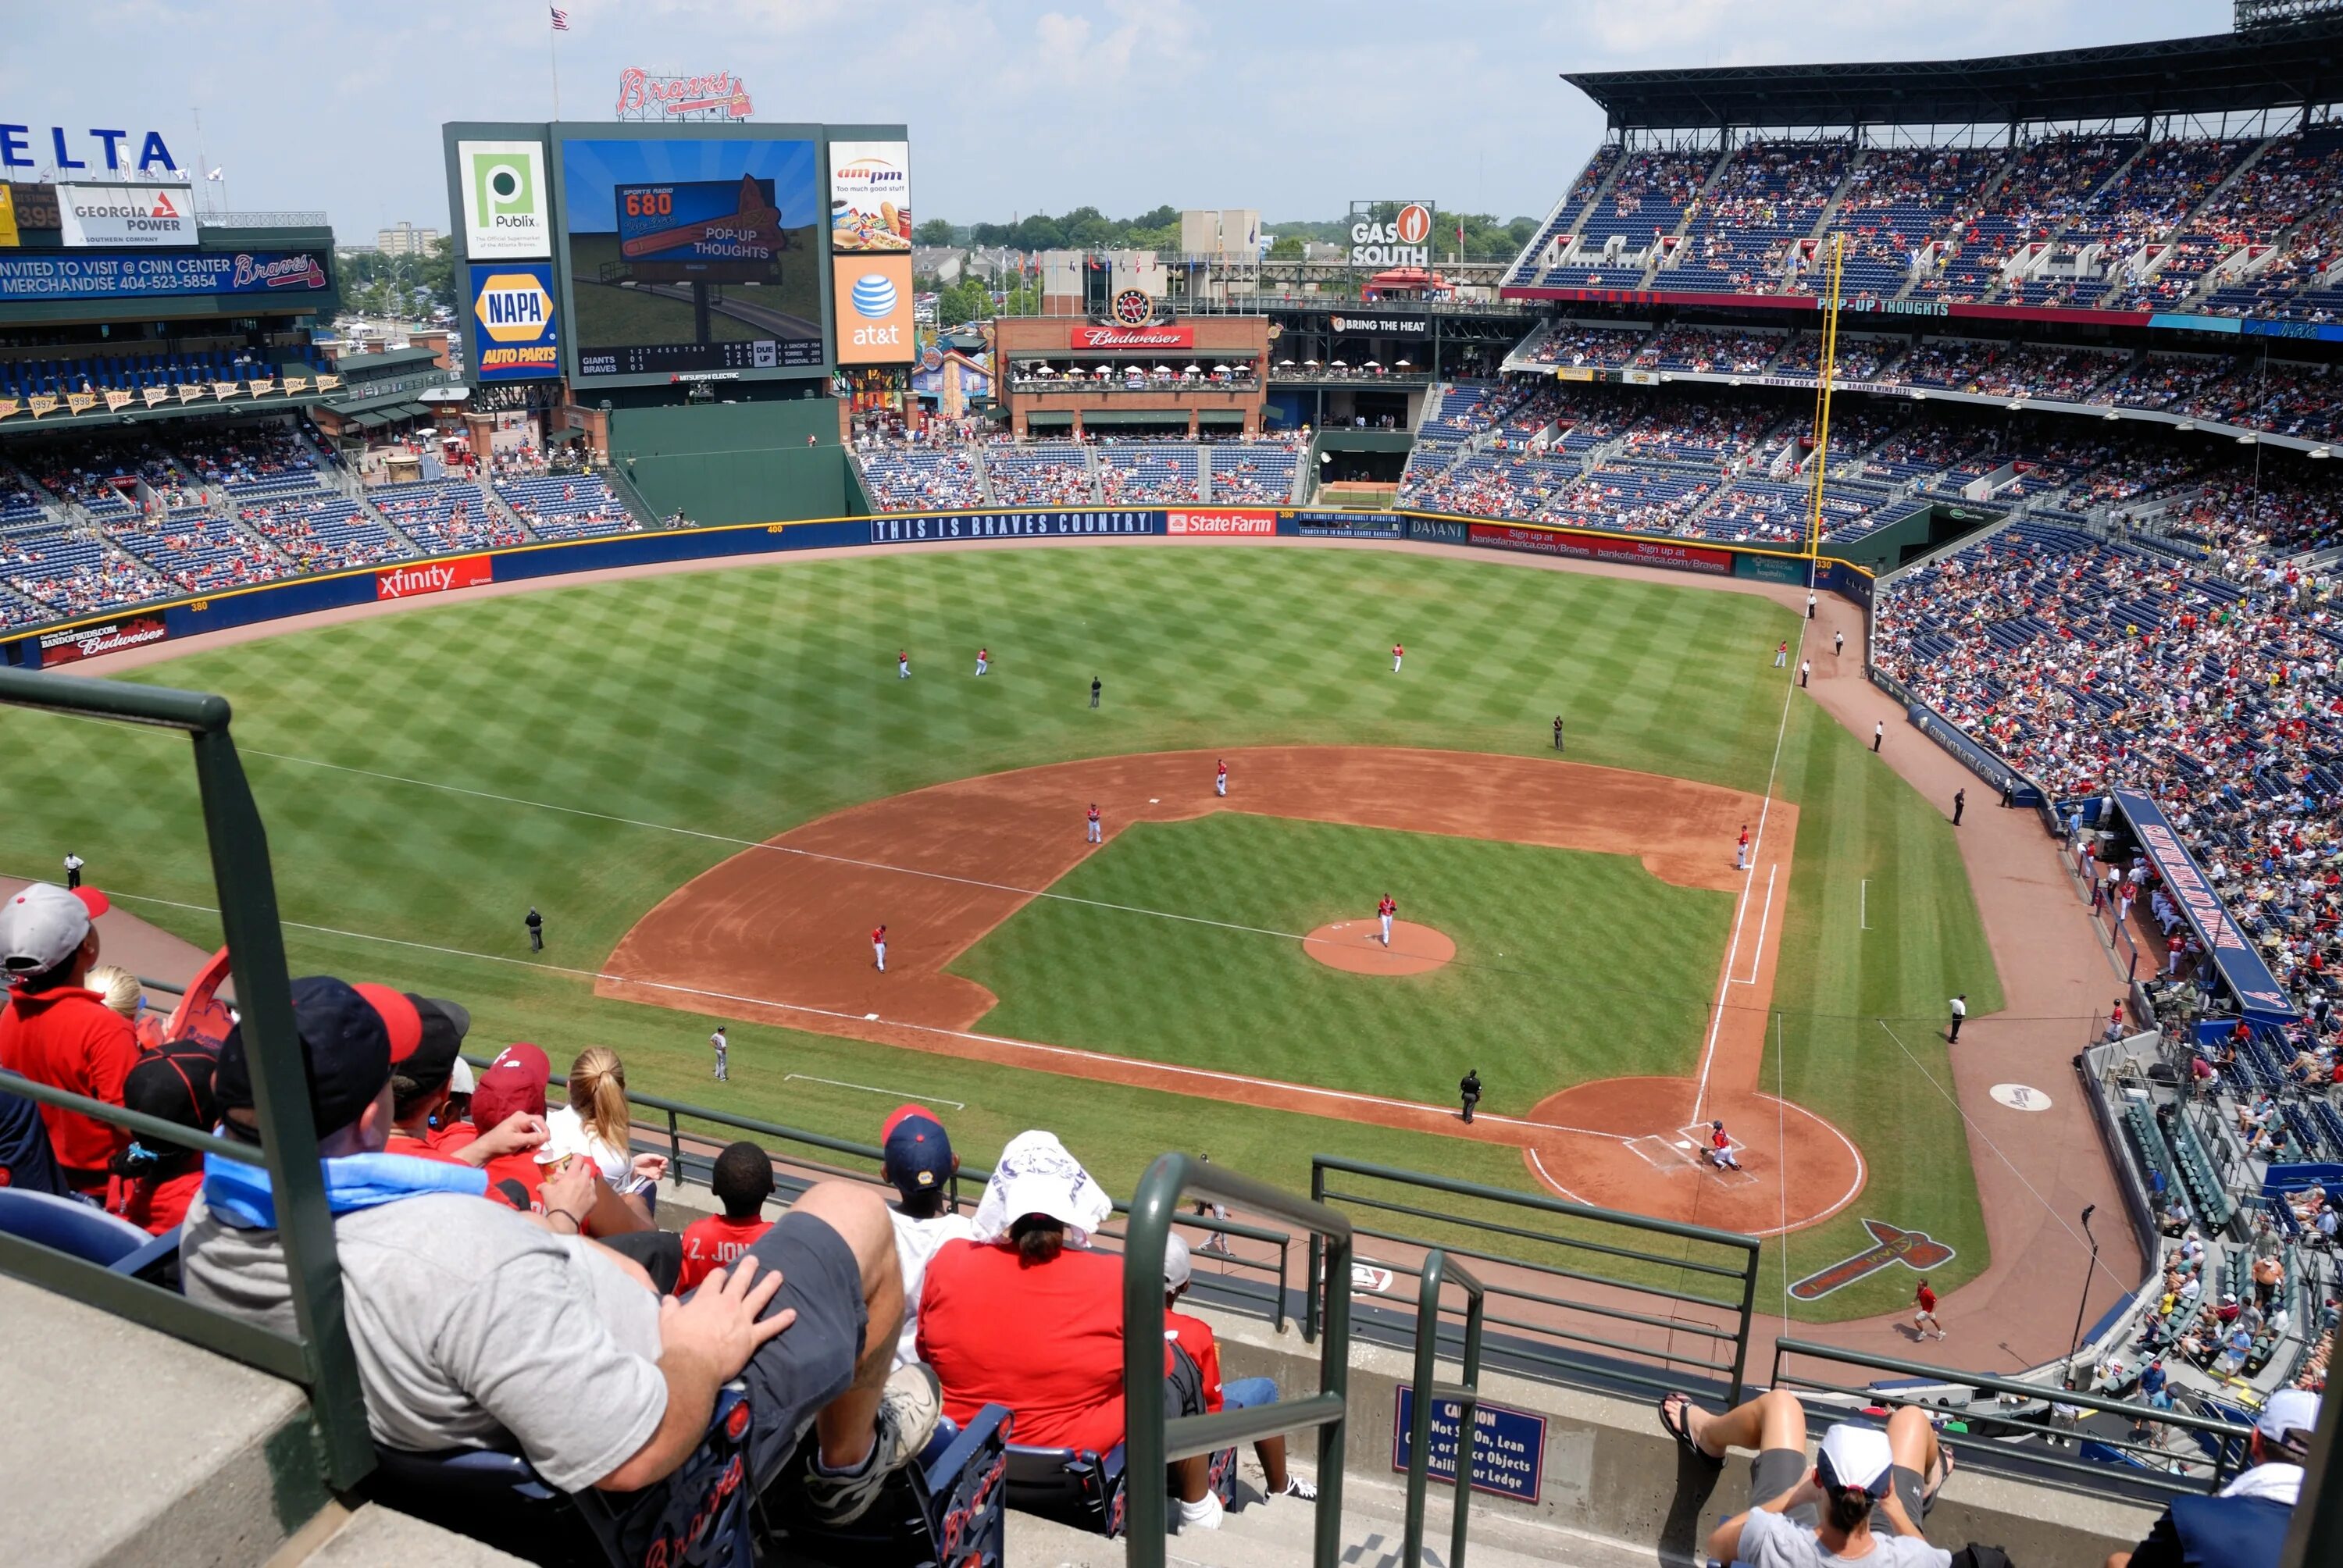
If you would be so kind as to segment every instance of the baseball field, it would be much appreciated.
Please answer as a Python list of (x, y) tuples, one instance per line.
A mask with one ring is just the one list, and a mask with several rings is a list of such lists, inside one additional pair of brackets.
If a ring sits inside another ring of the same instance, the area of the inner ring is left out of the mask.
[[(588, 1043), (618, 1048), (636, 1088), (859, 1140), (901, 1098), (942, 1101), (963, 1156), (984, 1162), (1018, 1130), (1050, 1126), (1118, 1192), (1170, 1146), (1297, 1187), (1316, 1151), (1768, 1233), (1768, 1292), (1868, 1245), (1864, 1218), (1925, 1231), (1956, 1252), (1936, 1279), (1947, 1291), (1988, 1262), (1961, 1119), (1946, 1093), (1941, 1010), (1956, 990), (1981, 1015), (2001, 1005), (1992, 963), (1948, 823), (1772, 666), (1795, 614), (1759, 596), (1388, 550), (1164, 546), (864, 555), (587, 584), (313, 627), (123, 671), (121, 678), (223, 692), (265, 817), (293, 964), (464, 1000), (479, 1046), (533, 1039), (559, 1062)], [(40, 876), (71, 848), (126, 909), (208, 946), (214, 898), (183, 739), (8, 711), (14, 808), (0, 823), (0, 872)], [(1815, 1321), (1870, 1315), (1909, 1294), (1897, 1269), (1795, 1308)], [(1702, 1118), (1723, 1118), (1748, 1168), (1740, 1178), (1694, 1168), (1683, 1150)], [(1358, 945), (1387, 892), (1402, 918), (1403, 975)], [(1475, 1067), (1487, 1089), (1473, 1127), (1453, 1115), (1455, 1081)], [(706, 1035), (731, 1025), (730, 1083), (711, 1082)], [(890, 927), (889, 973), (871, 966), (870, 929)], [(547, 950), (530, 953), (521, 917), (544, 912)], [(1752, 870), (1734, 864), (1741, 825), (1755, 831)]]

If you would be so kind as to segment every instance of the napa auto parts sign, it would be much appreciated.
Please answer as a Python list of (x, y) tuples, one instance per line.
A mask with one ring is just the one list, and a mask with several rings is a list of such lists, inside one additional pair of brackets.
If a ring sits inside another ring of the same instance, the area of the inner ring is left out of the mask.
[(437, 593), (489, 583), (492, 579), (492, 558), (483, 553), (434, 561), (427, 564), (377, 570), (376, 589), (377, 600), (390, 600)]
[(1166, 511), (1167, 534), (1173, 536), (1271, 537), (1276, 533), (1277, 511), (1270, 508), (1220, 508), (1216, 509), (1170, 509)]

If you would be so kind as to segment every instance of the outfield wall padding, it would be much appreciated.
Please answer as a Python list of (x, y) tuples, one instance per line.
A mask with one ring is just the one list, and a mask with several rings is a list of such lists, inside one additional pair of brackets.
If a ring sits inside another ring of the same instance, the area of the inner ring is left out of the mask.
[[(775, 554), (797, 549), (1018, 539), (1160, 538), (1224, 541), (1284, 537), (1407, 539), (1475, 549), (1494, 548), (1793, 584), (1806, 582), (1868, 605), (1871, 578), (1858, 564), (1750, 548), (1416, 512), (1202, 507), (1000, 509), (788, 519), (616, 535), (393, 563), (158, 602), (14, 634), (0, 642), (0, 663), (26, 668), (55, 667), (128, 648), (369, 602), (460, 592), (463, 587), (673, 562)], [(779, 409), (816, 435), (799, 410), (830, 410), (830, 403), (809, 401), (740, 405), (716, 432), (746, 439)], [(832, 478), (843, 492), (846, 456), (834, 445), (737, 456), (833, 463)], [(705, 442), (712, 427), (652, 419), (638, 433), (648, 441), (684, 432)], [(747, 496), (752, 488), (744, 468), (709, 477), (708, 493)], [(721, 468), (709, 452), (655, 453), (678, 474), (691, 467)], [(649, 459), (637, 456), (636, 482), (654, 504), (671, 513), (679, 504), (643, 479)], [(673, 410), (613, 411), (625, 424)]]

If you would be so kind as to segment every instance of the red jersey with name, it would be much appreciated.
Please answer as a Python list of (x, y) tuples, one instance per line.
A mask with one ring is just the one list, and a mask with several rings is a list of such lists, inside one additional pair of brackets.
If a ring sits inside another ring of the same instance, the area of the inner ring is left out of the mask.
[(731, 1268), (772, 1225), (759, 1215), (739, 1220), (719, 1215), (704, 1218), (686, 1228), (681, 1236), (683, 1259), (677, 1284), (678, 1295), (697, 1286), (716, 1268)]

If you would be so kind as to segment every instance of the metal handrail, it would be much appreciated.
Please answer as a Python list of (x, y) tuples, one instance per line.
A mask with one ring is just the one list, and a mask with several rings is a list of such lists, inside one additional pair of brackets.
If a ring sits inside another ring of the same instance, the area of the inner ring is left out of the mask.
[[(1163, 1473), (1170, 1461), (1313, 1426), (1319, 1432), (1314, 1568), (1335, 1568), (1342, 1544), (1342, 1501), (1347, 1409), (1352, 1236), (1348, 1217), (1321, 1203), (1304, 1201), (1264, 1182), (1181, 1153), (1166, 1153), (1151, 1163), (1132, 1197), (1123, 1271), (1125, 1440), (1127, 1459), (1126, 1563), (1132, 1568), (1164, 1568), (1168, 1511)], [(1164, 1264), (1171, 1225), (1182, 1195), (1192, 1193), (1281, 1217), (1308, 1231), (1339, 1264), (1340, 1288), (1327, 1288), (1318, 1394), (1262, 1406), (1166, 1420), (1163, 1362), (1165, 1314)]]
[[(2212, 1439), (2210, 1456), (2194, 1462), (2211, 1467), (2207, 1476), (2177, 1481), (2148, 1466), (2119, 1473), (2133, 1485), (2157, 1493), (2182, 1495), (2217, 1492), (2242, 1464), (2250, 1427), (2215, 1418), (1976, 1372), (1963, 1372), (1785, 1337), (1775, 1342), (1770, 1386), (1932, 1410), (1949, 1409), (1871, 1383), (1859, 1386), (1835, 1384), (1785, 1371), (1785, 1358), (1796, 1356), (1880, 1372), (1933, 1385), (1953, 1384), (1981, 1392), (2068, 1405), (2094, 1413), (2120, 1415), (2131, 1422), (2178, 1428)], [(2114, 1473), (2107, 1463), (2028, 1451), (2026, 1463), (2103, 1489)], [(2077, 1437), (2120, 1453), (2149, 1455), (2168, 1462), (2177, 1457), (2163, 1449), (2097, 1433), (2077, 1433)], [(1942, 1440), (1981, 1456), (1996, 1453), (2000, 1446), (1986, 1440), (1962, 1444)]]
[[(275, 1197), (297, 1335), (288, 1340), (155, 1287), (19, 1238), (0, 1235), (0, 1269), (304, 1385), (330, 1483), (345, 1490), (365, 1477), (375, 1462), (357, 1367), (343, 1310), (341, 1282), (301, 1046), (294, 1024), (287, 964), (265, 830), (230, 732), (231, 709), (222, 696), (0, 668), (0, 705), (181, 730), (191, 741), (222, 930), (229, 949), (244, 1040), (251, 1064), (259, 1150)], [(124, 1108), (84, 1101), (71, 1108), (99, 1119), (165, 1136)], [(174, 1141), (238, 1158), (180, 1129)]]
[[(1516, 1238), (1600, 1258), (1606, 1257), (1739, 1282), (1737, 1302), (1660, 1284), (1645, 1284), (1581, 1270), (1445, 1245), (1445, 1251), (1555, 1278), (1601, 1285), (1731, 1314), (1732, 1328), (1659, 1319), (1619, 1307), (1492, 1284), (1490, 1293), (1604, 1318), (1734, 1342), (1730, 1365), (1516, 1319), (1496, 1318), (1497, 1322), (1549, 1337), (1725, 1374), (1728, 1398), (1737, 1403), (1744, 1394), (1761, 1243), (1754, 1237), (1331, 1155), (1312, 1157), (1312, 1201), (1345, 1203), (1467, 1228), (1482, 1234)], [(1739, 1266), (1663, 1256), (1628, 1247), (1329, 1190), (1329, 1172), (1346, 1173), (1490, 1202), (1540, 1214), (1715, 1246), (1739, 1254)], [(1312, 1337), (1326, 1263), (1313, 1238), (1305, 1282), (1304, 1337)], [(1430, 1248), (1433, 1242), (1395, 1233), (1358, 1228), (1354, 1234)], [(1644, 1381), (1608, 1368), (1605, 1375)]]
[[(1432, 1412), (1436, 1402), (1453, 1402), (1458, 1408), (1460, 1436), (1452, 1510), (1451, 1546), (1447, 1568), (1463, 1568), (1467, 1542), (1474, 1436), (1480, 1402), (1478, 1390), (1486, 1288), (1473, 1273), (1450, 1261), (1444, 1251), (1436, 1248), (1426, 1256), (1420, 1276), (1405, 1520), (1403, 1553), (1403, 1568), (1422, 1568)], [(1439, 1322), (1443, 1285), (1451, 1277), (1468, 1295), (1458, 1383), (1443, 1385), (1436, 1381)]]

